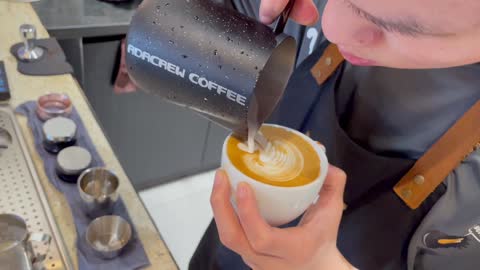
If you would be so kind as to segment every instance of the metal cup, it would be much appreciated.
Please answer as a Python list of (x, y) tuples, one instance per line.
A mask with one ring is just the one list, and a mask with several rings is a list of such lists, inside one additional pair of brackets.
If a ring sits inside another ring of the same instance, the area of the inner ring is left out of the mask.
[(119, 197), (118, 191), (119, 183), (118, 177), (111, 171), (105, 168), (98, 167), (85, 170), (79, 177), (77, 184), (81, 199), (82, 199), (82, 207), (87, 215), (92, 218), (96, 218), (100, 216), (112, 214), (113, 208)]
[(132, 237), (132, 232), (131, 225), (124, 219), (119, 216), (112, 215), (110, 216), (102, 216), (92, 221), (87, 228), (85, 236), (88, 245), (92, 248), (96, 255), (106, 259), (112, 259), (118, 256), (131, 239)]
[(126, 62), (130, 76), (138, 86), (144, 90), (161, 96), (169, 101), (194, 110), (243, 137), (248, 136), (248, 130), (256, 130), (271, 114), (282, 95), (293, 69), (296, 55), (296, 43), (295, 39), (282, 33), (293, 3), (289, 4), (275, 30), (248, 17), (227, 8), (210, 0), (193, 0), (185, 1), (163, 0), (145, 0), (139, 7), (131, 22), (126, 45), (127, 51)]
[(10, 214), (0, 214), (0, 265), (2, 269), (29, 270), (38, 270), (43, 269), (43, 263), (46, 257), (48, 251), (43, 254), (35, 254), (32, 243), (37, 242), (49, 246), (51, 241), (51, 236), (43, 233), (29, 233), (25, 222), (21, 217)]

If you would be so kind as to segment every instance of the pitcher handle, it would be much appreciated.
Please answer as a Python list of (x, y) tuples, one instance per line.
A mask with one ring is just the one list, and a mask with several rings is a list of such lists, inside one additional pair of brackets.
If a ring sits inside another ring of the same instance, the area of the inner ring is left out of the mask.
[(295, 0), (290, 0), (282, 12), (279, 17), (276, 25), (274, 28), (274, 32), (276, 35), (280, 34), (284, 32), (284, 29), (287, 23), (294, 6), (295, 2)]
[[(32, 251), (33, 255), (32, 261), (33, 267), (34, 270), (41, 270), (45, 269), (43, 264), (49, 252), (52, 238), (49, 234), (41, 233), (30, 233), (28, 238), (28, 242)], [(47, 246), (46, 252), (44, 253), (35, 254), (32, 246), (32, 242), (37, 242)]]

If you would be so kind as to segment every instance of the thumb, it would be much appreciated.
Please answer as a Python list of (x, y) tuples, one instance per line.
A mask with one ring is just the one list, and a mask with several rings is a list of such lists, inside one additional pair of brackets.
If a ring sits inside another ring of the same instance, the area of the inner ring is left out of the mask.
[(319, 195), (318, 201), (309, 208), (302, 219), (301, 224), (319, 221), (325, 223), (326, 220), (336, 223), (338, 219), (339, 223), (343, 210), (343, 197), (347, 176), (343, 171), (333, 166), (329, 166), (328, 173)]
[(316, 204), (321, 207), (325, 207), (327, 205), (331, 203), (339, 202), (343, 204), (343, 196), (345, 188), (346, 182), (347, 177), (344, 171), (334, 166), (330, 165), (325, 181), (319, 193), (319, 198)]

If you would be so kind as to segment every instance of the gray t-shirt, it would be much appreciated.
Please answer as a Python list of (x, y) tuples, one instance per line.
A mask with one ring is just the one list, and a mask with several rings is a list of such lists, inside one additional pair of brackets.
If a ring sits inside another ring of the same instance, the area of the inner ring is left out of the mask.
[[(296, 38), (298, 46), (297, 61), (297, 65), (301, 63), (307, 56), (311, 54), (324, 39), (324, 37), (322, 34), (320, 21), (313, 25), (308, 27), (299, 25), (291, 21), (286, 24), (285, 33), (290, 35)], [(259, 12), (260, 0), (216, 0), (219, 1), (224, 1), (228, 3), (235, 9), (242, 13), (254, 18), (259, 18)], [(320, 9), (324, 9), (325, 1), (319, 0), (313, 0), (314, 4), (315, 2)]]
[[(340, 108), (349, 108), (345, 111), (338, 112), (342, 126), (353, 140), (370, 151), (383, 155), (418, 159), (437, 140), (447, 131), (450, 126), (480, 98), (480, 64), (445, 69), (423, 70), (405, 70), (377, 67), (359, 67), (348, 64), (338, 90), (349, 94), (348, 106), (336, 106)], [(480, 200), (480, 150), (470, 155), (463, 163), (450, 174), (444, 182), (447, 188), (446, 192), (426, 216), (411, 239), (408, 257), (409, 270), (445, 270), (450, 269), (473, 270), (480, 269), (480, 211), (478, 207)], [(298, 65), (324, 40), (319, 22), (313, 27), (302, 27), (290, 22), (285, 31), (296, 38), (299, 44)], [(217, 0), (230, 2), (234, 8), (252, 17), (258, 17), (259, 0)], [(325, 0), (316, 0), (321, 11), (325, 4)]]

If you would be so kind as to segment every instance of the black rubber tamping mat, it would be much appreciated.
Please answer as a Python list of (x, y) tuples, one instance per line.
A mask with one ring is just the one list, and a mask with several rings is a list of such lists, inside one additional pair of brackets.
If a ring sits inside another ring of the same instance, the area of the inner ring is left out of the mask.
[(39, 76), (58, 75), (64, 74), (73, 73), (73, 69), (71, 65), (67, 62), (65, 55), (62, 49), (55, 38), (50, 38), (46, 39), (39, 39), (35, 40), (35, 45), (46, 49), (42, 57), (34, 61), (30, 62), (24, 61), (18, 58), (17, 52), (20, 47), (23, 46), (23, 43), (18, 43), (13, 45), (10, 50), (11, 54), (15, 56), (18, 62), (17, 69), (20, 73), (27, 75)]

